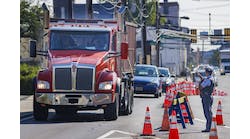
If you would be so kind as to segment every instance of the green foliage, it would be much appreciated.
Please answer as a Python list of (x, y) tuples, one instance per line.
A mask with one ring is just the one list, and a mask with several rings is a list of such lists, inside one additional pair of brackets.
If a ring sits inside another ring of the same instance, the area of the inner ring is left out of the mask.
[[(127, 13), (126, 12), (127, 20), (131, 22), (135, 22), (139, 24), (141, 24), (140, 14), (142, 13), (142, 10), (140, 2), (142, 0), (128, 0), (129, 2), (128, 8), (131, 14)], [(146, 0), (145, 8), (146, 7), (144, 18), (145, 16), (146, 18), (146, 25), (149, 26), (155, 26), (156, 24), (156, 0)], [(166, 23), (166, 19), (162, 18), (161, 17), (160, 22), (161, 24), (165, 24)], [(133, 10), (132, 9), (136, 9), (133, 13)]]
[(220, 54), (219, 50), (215, 50), (212, 56), (209, 60), (209, 64), (216, 66), (219, 66), (220, 64)]
[(21, 1), (20, 6), (20, 36), (23, 37), (32, 37), (30, 38), (38, 40), (39, 36), (39, 34), (42, 30), (42, 23), (40, 19), (41, 16), (42, 18), (43, 12), (41, 8), (42, 7), (35, 6), (37, 5), (31, 6), (29, 2), (25, 1)]
[(32, 94), (32, 92), (33, 78), (37, 75), (39, 68), (39, 66), (37, 65), (30, 65), (25, 63), (21, 63), (23, 64), (20, 64), (20, 90), (21, 94)]
[(146, 7), (147, 11), (146, 9), (147, 12), (146, 12), (148, 16), (148, 18), (146, 20), (146, 25), (152, 26), (156, 25), (156, 2), (152, 1), (147, 3), (146, 2)]

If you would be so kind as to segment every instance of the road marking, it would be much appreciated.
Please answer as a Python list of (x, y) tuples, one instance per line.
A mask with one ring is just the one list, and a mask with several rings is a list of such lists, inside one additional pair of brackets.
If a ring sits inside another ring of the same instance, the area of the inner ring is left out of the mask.
[[(206, 123), (206, 121), (201, 119), (195, 118), (194, 119), (194, 120), (199, 121), (205, 123)], [(231, 128), (228, 126), (221, 126), (229, 129)]]
[(206, 123), (206, 121), (201, 119), (195, 118), (194, 119), (194, 120)]
[(109, 136), (116, 132), (123, 134), (132, 135), (132, 136), (136, 136), (136, 134), (123, 131), (116, 130), (112, 130), (108, 132), (97, 138), (98, 139), (104, 139)]
[(31, 116), (24, 118), (23, 118), (19, 121), (22, 122), (33, 118), (32, 114)]
[(229, 129), (231, 128), (228, 126), (222, 126)]

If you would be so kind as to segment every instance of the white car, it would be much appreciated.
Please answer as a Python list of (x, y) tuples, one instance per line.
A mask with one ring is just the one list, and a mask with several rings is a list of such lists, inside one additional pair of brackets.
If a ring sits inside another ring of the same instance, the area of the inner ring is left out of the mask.
[(172, 85), (174, 83), (174, 79), (172, 75), (170, 73), (168, 68), (160, 67), (158, 67), (158, 72), (159, 70), (160, 75), (162, 75), (162, 77), (160, 77), (162, 84), (162, 90), (165, 94), (166, 90), (166, 87)]
[[(196, 84), (194, 85), (198, 85), (201, 80), (197, 73), (198, 71), (201, 75), (201, 76), (205, 78), (206, 76), (205, 70), (198, 70), (192, 73), (193, 78), (192, 76), (193, 82)], [(214, 72), (212, 74), (213, 81), (216, 87), (217, 85), (218, 87), (218, 81), (216, 76)]]

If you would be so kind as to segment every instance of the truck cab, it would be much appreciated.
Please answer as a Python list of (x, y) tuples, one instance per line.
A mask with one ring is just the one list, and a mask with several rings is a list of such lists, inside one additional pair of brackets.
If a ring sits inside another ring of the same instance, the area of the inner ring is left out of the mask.
[[(43, 54), (47, 59), (47, 65), (46, 69), (40, 71), (34, 81), (34, 103), (33, 115), (36, 120), (46, 120), (48, 116), (48, 109), (55, 109), (57, 114), (65, 114), (75, 113), (80, 110), (91, 110), (104, 109), (104, 118), (107, 120), (116, 120), (119, 114), (131, 114), (133, 106), (133, 76), (132, 71), (122, 69), (121, 61), (127, 61), (128, 49), (128, 43), (122, 41), (118, 36), (117, 23), (114, 21), (92, 21), (83, 20), (79, 21), (75, 20), (74, 22), (65, 20), (61, 21), (51, 21), (45, 40), (45, 44), (47, 49)], [(42, 53), (36, 50), (36, 42), (31, 40), (30, 47), (30, 56), (35, 57), (38, 52)]]

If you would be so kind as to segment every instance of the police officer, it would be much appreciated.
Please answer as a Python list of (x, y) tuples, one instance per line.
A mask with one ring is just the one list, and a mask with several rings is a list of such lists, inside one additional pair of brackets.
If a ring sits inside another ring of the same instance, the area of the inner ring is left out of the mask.
[(201, 76), (201, 81), (199, 85), (200, 92), (200, 96), (202, 100), (203, 109), (206, 120), (206, 129), (201, 131), (204, 132), (209, 132), (211, 127), (212, 117), (212, 109), (213, 99), (212, 94), (214, 89), (214, 85), (212, 77), (212, 72), (213, 72), (211, 68), (205, 68), (205, 72), (206, 76), (204, 79), (199, 73), (200, 78)]

